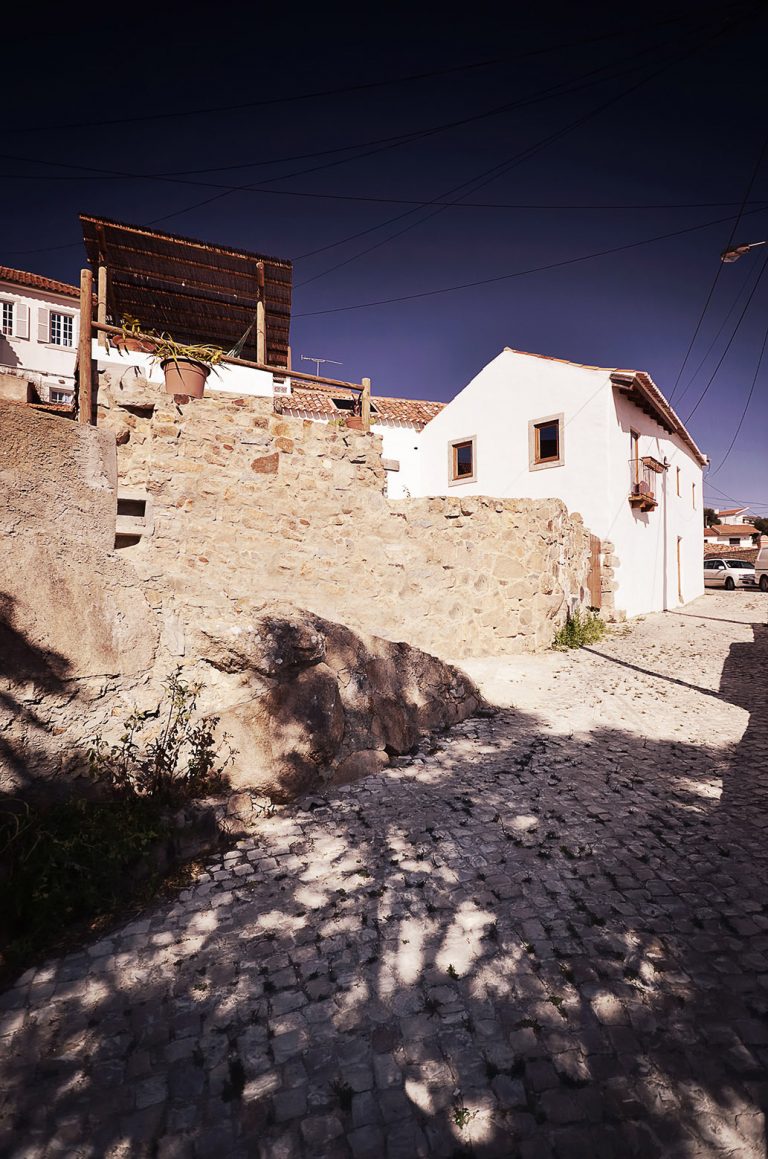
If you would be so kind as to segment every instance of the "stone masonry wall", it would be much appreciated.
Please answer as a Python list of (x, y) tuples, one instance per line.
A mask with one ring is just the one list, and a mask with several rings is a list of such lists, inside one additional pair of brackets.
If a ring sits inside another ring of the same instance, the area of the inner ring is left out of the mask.
[(579, 515), (570, 515), (562, 502), (451, 497), (387, 501), (380, 438), (338, 427), (274, 415), (271, 400), (209, 394), (199, 402), (151, 393), (129, 402), (103, 376), (99, 397), (99, 424), (111, 428), (117, 437), (120, 484), (133, 492), (145, 486), (153, 509), (153, 532), (125, 553), (148, 577), (154, 574), (174, 589), (182, 621), (193, 624), (230, 611), (249, 612), (271, 598), (283, 599), (358, 630), (408, 642), (437, 655), (450, 658), (530, 650), (548, 645), (571, 600), (585, 602), (590, 540)]

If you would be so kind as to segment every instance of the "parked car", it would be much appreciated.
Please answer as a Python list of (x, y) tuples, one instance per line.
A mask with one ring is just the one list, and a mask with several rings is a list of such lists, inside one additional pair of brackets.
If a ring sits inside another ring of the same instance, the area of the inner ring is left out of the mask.
[[(754, 565), (746, 560), (730, 559), (718, 557), (704, 560), (704, 581), (705, 587), (722, 587), (728, 590), (733, 590), (737, 587), (754, 588), (757, 584)], [(766, 586), (763, 590), (768, 590), (768, 580)]]
[(759, 548), (755, 566), (755, 577), (756, 581), (759, 585), (761, 591), (768, 592), (768, 537), (761, 535)]

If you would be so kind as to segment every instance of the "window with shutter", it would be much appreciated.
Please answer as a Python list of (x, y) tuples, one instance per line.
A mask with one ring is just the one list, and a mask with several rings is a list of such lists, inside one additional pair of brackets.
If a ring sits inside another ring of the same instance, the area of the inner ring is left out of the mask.
[(43, 343), (49, 343), (50, 339), (50, 312), (47, 308), (41, 307), (37, 310), (38, 324), (38, 332), (37, 341)]
[(13, 335), (14, 309), (15, 302), (4, 300), (0, 304), (0, 333), (7, 335)]

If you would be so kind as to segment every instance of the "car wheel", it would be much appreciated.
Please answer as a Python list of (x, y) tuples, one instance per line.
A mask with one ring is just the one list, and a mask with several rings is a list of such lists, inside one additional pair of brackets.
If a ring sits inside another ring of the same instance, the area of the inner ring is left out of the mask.
[(763, 574), (760, 579), (759, 587), (762, 592), (768, 592), (768, 574)]
[(728, 576), (725, 581), (724, 586), (725, 590), (732, 591), (735, 587), (734, 579), (730, 576)]

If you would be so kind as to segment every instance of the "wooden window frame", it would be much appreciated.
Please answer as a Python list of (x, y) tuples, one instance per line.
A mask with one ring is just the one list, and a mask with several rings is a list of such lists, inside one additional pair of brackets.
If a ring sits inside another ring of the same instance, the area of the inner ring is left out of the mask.
[[(477, 481), (477, 458), (476, 435), (474, 435), (448, 441), (448, 480), (449, 486), (457, 486)], [(457, 471), (457, 449), (468, 445), (471, 446), (472, 460), (472, 474), (458, 476)]]
[[(16, 318), (16, 304), (14, 300), (6, 298), (0, 298), (0, 334), (9, 337), (13, 337), (15, 332)], [(10, 321), (7, 325), (4, 319), (6, 316), (6, 310), (7, 308)]]
[[(563, 466), (565, 462), (564, 433), (564, 412), (555, 414), (532, 420), (528, 423), (529, 441), (529, 470), (533, 471)], [(544, 426), (551, 425), (556, 423), (558, 427), (558, 456), (542, 459), (538, 455), (539, 441), (539, 429)]]

